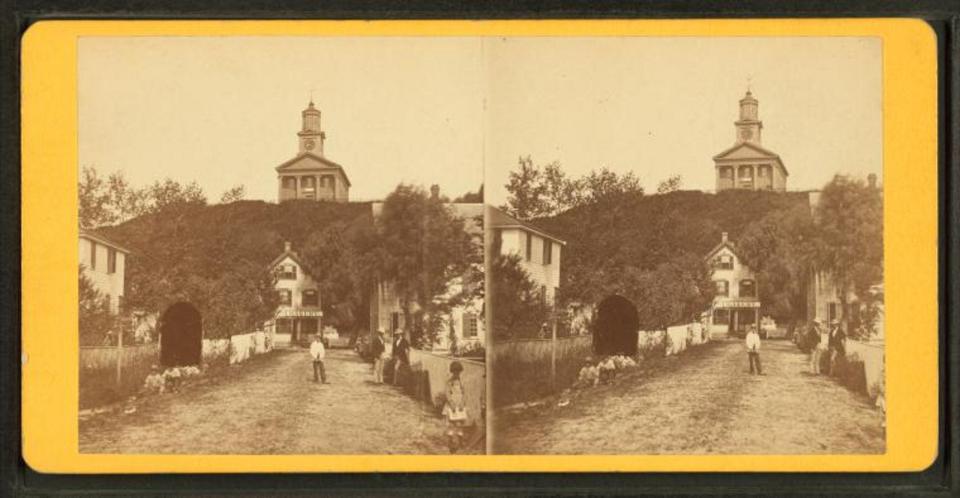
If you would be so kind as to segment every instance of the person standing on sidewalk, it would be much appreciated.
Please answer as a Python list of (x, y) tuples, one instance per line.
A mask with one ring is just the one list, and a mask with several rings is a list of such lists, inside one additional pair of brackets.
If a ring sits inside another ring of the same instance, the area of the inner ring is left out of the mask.
[(819, 320), (814, 320), (810, 334), (810, 342), (812, 343), (811, 352), (811, 372), (816, 375), (821, 375), (821, 365), (822, 359), (827, 350), (828, 344), (828, 335), (826, 331)]
[(833, 319), (830, 323), (831, 328), (829, 334), (828, 344), (830, 353), (829, 375), (834, 376), (838, 374), (838, 364), (845, 359), (845, 334), (841, 328), (839, 320)]
[(754, 374), (756, 368), (756, 374), (762, 375), (761, 364), (759, 354), (761, 343), (760, 337), (758, 332), (756, 326), (751, 326), (746, 336), (745, 340), (748, 356), (750, 374)]
[(405, 368), (409, 366), (409, 351), (410, 347), (402, 328), (398, 328), (396, 332), (392, 350), (393, 352), (393, 385), (399, 385), (401, 372), (406, 372)]
[(383, 374), (386, 351), (384, 340), (385, 333), (383, 329), (379, 329), (373, 338), (371, 346), (371, 354), (374, 360), (373, 366), (374, 382), (377, 384), (383, 384)]
[(310, 354), (313, 361), (314, 381), (317, 382), (327, 383), (324, 364), (325, 354), (325, 348), (322, 340), (319, 334), (315, 334), (310, 349)]

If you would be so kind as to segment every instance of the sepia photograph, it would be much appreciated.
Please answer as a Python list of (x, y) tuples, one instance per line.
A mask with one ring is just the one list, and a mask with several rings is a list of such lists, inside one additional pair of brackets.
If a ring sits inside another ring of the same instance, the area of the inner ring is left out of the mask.
[(886, 452), (881, 41), (866, 37), (472, 37), (86, 37), (78, 42), (79, 180), (79, 450), (91, 454), (371, 454), (660, 455), (664, 454), (811, 455), (882, 454)]
[(483, 238), (483, 130), (484, 81), (480, 41), (464, 38), (294, 37), (84, 37), (78, 41), (79, 171), (79, 451), (90, 454), (480, 454), (486, 452), (486, 394)]
[(497, 454), (774, 455), (885, 454), (886, 448), (883, 237), (881, 40), (854, 37), (570, 38), (502, 38), (486, 45), (490, 73), (485, 178), (487, 193), (489, 348), (492, 452)]

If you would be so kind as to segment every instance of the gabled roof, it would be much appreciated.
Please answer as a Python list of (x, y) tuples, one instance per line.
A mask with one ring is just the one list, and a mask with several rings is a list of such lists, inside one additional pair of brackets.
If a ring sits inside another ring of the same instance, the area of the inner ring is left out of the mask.
[(337, 163), (316, 154), (310, 152), (306, 152), (298, 155), (295, 157), (281, 164), (274, 169), (279, 172), (287, 169), (295, 163), (303, 159), (312, 159), (326, 166), (326, 168), (316, 168), (319, 169), (336, 169), (340, 171), (346, 181), (348, 186), (352, 186), (344, 168)]
[(268, 271), (274, 270), (284, 259), (289, 258), (295, 262), (305, 273), (316, 280), (316, 278), (307, 265), (303, 263), (299, 256), (295, 251), (290, 250), (286, 250), (272, 261), (268, 266)]
[(129, 255), (132, 251), (117, 243), (96, 230), (79, 228), (79, 237), (95, 241), (107, 246), (111, 247), (118, 251), (122, 252)]
[(564, 240), (552, 235), (528, 221), (521, 221), (509, 215), (496, 207), (488, 206), (487, 223), (490, 228), (515, 228), (531, 232), (556, 242), (562, 245), (567, 244)]
[(763, 157), (775, 160), (783, 172), (785, 176), (789, 176), (789, 173), (782, 161), (779, 155), (767, 149), (747, 141), (736, 144), (718, 154), (712, 157), (715, 161), (724, 160), (734, 152), (743, 148), (748, 148), (758, 153)]
[(704, 258), (707, 262), (708, 261), (713, 258), (718, 252), (724, 248), (726, 248), (737, 257), (738, 260), (742, 260), (742, 259), (732, 243), (728, 241), (720, 243), (711, 250), (707, 254)]

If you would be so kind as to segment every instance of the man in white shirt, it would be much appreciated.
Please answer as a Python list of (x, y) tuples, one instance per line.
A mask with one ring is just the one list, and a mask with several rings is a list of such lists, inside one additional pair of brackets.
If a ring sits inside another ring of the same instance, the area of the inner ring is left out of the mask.
[(327, 383), (324, 366), (325, 348), (319, 334), (314, 336), (314, 337), (310, 347), (310, 354), (313, 361), (314, 381), (317, 382)]
[(756, 369), (756, 374), (762, 375), (759, 353), (761, 342), (760, 337), (755, 326), (751, 326), (746, 336), (746, 345), (750, 368), (750, 374), (754, 374)]

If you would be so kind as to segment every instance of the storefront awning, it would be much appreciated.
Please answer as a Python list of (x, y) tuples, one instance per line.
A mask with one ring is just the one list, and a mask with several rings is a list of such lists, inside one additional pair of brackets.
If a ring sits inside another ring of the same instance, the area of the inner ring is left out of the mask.
[(318, 318), (323, 316), (323, 312), (319, 310), (305, 310), (283, 309), (278, 311), (275, 317), (278, 318)]
[(713, 309), (749, 309), (760, 308), (760, 302), (756, 299), (738, 299), (735, 298), (731, 299), (722, 299), (716, 300), (713, 304)]

